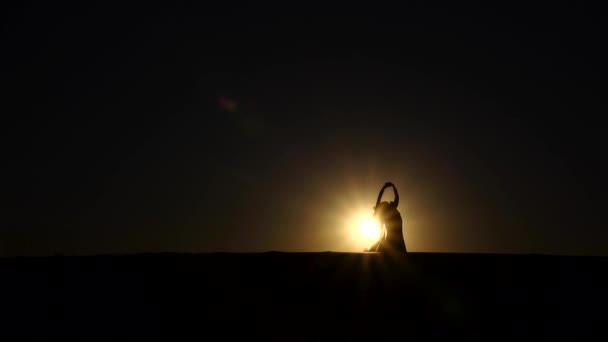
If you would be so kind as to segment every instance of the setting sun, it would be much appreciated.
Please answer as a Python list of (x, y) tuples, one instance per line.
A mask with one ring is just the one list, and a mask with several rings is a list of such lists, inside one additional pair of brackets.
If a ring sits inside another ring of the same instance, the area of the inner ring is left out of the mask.
[(380, 234), (379, 224), (378, 221), (371, 218), (364, 218), (360, 223), (359, 228), (360, 232), (365, 238), (374, 240), (379, 238)]
[(373, 217), (373, 211), (366, 209), (360, 208), (353, 210), (351, 215), (348, 215), (349, 219), (344, 222), (343, 230), (346, 243), (344, 248), (353, 251), (362, 251), (366, 248), (368, 248), (380, 238), (382, 234), (382, 230), (379, 221)]

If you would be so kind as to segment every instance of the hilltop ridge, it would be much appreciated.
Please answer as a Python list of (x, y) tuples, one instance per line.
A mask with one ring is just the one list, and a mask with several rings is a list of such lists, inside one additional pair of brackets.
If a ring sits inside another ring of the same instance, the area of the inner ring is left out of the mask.
[(152, 253), (125, 255), (64, 256), (0, 259), (5, 312), (4, 324), (22, 335), (73, 337), (86, 339), (121, 334), (138, 337), (194, 333), (198, 336), (220, 333), (225, 337), (240, 335), (297, 339), (320, 338), (325, 336), (389, 338), (396, 337), (462, 337), (484, 339), (506, 336), (519, 337), (555, 337), (601, 332), (602, 312), (608, 303), (608, 282), (604, 276), (608, 261), (606, 257), (492, 254), (412, 253), (397, 259), (371, 253), (300, 253), (268, 252), (264, 253), (208, 253), (204, 254)]

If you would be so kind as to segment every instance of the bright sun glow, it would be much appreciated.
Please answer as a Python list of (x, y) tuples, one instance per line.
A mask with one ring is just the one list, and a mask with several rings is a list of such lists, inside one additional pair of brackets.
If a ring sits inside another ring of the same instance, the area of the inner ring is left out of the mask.
[(378, 221), (373, 219), (374, 218), (363, 218), (359, 225), (359, 229), (364, 238), (374, 240), (378, 239), (380, 236), (380, 232), (379, 225)]
[(374, 244), (378, 239), (380, 235), (379, 225), (373, 216), (373, 210), (368, 209), (363, 206), (359, 206), (346, 211), (340, 218), (339, 216), (341, 229), (339, 236), (335, 236), (343, 243), (338, 248), (345, 251), (354, 252), (362, 252)]
[(347, 234), (349, 243), (350, 244), (348, 248), (352, 248), (353, 250), (362, 251), (366, 248), (368, 248), (380, 238), (381, 234), (381, 228), (378, 220), (373, 217), (373, 211), (369, 210), (355, 210), (350, 219), (345, 226), (345, 233)]

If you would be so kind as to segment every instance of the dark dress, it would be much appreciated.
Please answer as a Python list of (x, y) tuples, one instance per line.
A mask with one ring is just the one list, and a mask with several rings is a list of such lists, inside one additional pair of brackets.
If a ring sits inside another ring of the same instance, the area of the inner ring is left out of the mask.
[(392, 206), (383, 214), (382, 220), (386, 229), (386, 237), (381, 241), (377, 252), (385, 254), (402, 254), (407, 252), (402, 229), (402, 219), (400, 214), (396, 207)]

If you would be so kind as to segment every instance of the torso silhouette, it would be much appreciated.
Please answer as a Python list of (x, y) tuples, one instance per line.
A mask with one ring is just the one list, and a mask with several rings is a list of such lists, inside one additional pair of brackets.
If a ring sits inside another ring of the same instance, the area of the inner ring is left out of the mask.
[(389, 204), (383, 212), (380, 218), (386, 230), (386, 237), (380, 243), (378, 247), (378, 252), (389, 254), (399, 254), (407, 252), (404, 240), (402, 228), (402, 218), (399, 212), (394, 205)]

